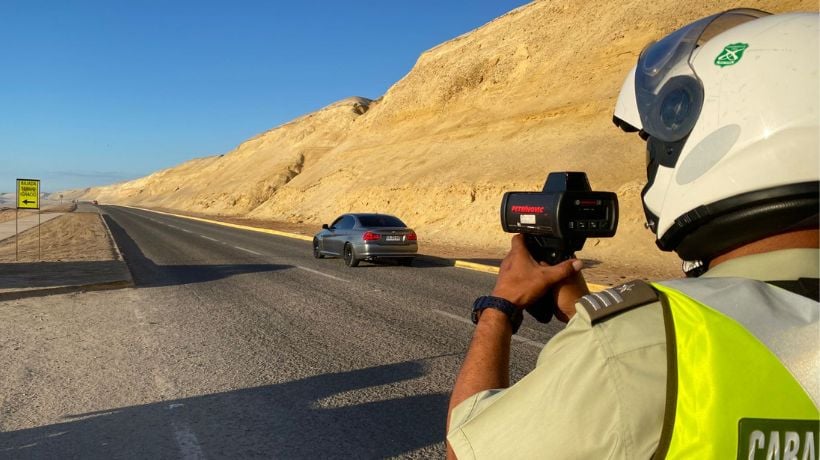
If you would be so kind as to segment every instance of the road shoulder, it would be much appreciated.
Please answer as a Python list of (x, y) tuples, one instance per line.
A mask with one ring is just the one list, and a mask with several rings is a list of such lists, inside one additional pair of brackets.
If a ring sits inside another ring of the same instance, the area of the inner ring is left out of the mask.
[(133, 286), (131, 274), (117, 247), (103, 218), (95, 208), (87, 208), (76, 212), (71, 212), (32, 228), (0, 243), (0, 300), (7, 300), (80, 291), (115, 289)]

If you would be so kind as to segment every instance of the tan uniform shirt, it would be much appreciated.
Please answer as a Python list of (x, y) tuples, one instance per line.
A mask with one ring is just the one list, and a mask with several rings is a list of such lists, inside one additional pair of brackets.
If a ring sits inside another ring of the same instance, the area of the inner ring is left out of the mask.
[[(577, 313), (562, 331), (550, 340), (539, 356), (536, 368), (510, 388), (480, 392), (464, 401), (453, 410), (448, 438), (459, 459), (479, 458), (483, 459), (528, 458), (591, 459), (617, 458), (632, 459), (650, 458), (657, 446), (664, 412), (666, 377), (666, 350), (661, 306), (657, 302), (625, 312), (592, 327), (585, 309), (576, 304)], [(703, 277), (742, 277), (766, 281), (796, 279), (802, 277), (817, 278), (820, 271), (820, 251), (815, 249), (790, 249), (732, 259), (711, 269)]]

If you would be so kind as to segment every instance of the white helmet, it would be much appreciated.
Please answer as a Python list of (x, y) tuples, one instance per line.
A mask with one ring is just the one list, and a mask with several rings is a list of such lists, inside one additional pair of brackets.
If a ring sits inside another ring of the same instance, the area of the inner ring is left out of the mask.
[(624, 83), (615, 108), (614, 123), (626, 131), (638, 131), (647, 142), (647, 184), (641, 193), (648, 226), (656, 234), (658, 247), (668, 251), (675, 250), (683, 260), (708, 262), (717, 255), (763, 237), (801, 228), (817, 228), (820, 133), (820, 83), (818, 76), (820, 17), (817, 13), (795, 13), (775, 15), (752, 9), (736, 9), (701, 19), (646, 47)]

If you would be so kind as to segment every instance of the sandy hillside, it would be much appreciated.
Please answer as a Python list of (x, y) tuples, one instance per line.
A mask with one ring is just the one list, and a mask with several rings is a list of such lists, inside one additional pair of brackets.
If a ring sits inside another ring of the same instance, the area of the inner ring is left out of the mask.
[(498, 208), (504, 190), (539, 190), (549, 170), (587, 170), (594, 189), (618, 191), (621, 199), (621, 226), (615, 239), (588, 242), (582, 256), (618, 267), (677, 273), (677, 257), (657, 251), (651, 234), (644, 229), (639, 193), (644, 177), (644, 147), (636, 136), (623, 135), (611, 123), (612, 107), (626, 72), (634, 63), (641, 48), (650, 40), (702, 16), (736, 6), (750, 6), (772, 11), (817, 10), (816, 1), (679, 1), (675, 0), (610, 2), (606, 1), (543, 0), (528, 4), (470, 32), (423, 53), (411, 71), (377, 100), (350, 97), (252, 138), (224, 155), (197, 159), (131, 182), (87, 190), (81, 197), (108, 203), (136, 204), (213, 215), (239, 216), (319, 225), (348, 210), (396, 213), (419, 232), (422, 248), (425, 241), (504, 253), (510, 237), (500, 231)]

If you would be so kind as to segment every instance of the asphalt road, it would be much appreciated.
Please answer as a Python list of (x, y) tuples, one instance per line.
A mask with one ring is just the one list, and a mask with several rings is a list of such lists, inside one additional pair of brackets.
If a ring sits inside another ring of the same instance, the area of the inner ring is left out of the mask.
[[(105, 217), (135, 278), (136, 288), (0, 302), (0, 454), (0, 458), (432, 458), (443, 457), (446, 410), (450, 390), (473, 329), (468, 318), (472, 300), (491, 291), (495, 276), (456, 268), (423, 257), (412, 267), (367, 264), (348, 269), (340, 259), (313, 259), (308, 242), (235, 229), (127, 208), (104, 206)], [(517, 380), (533, 367), (542, 344), (557, 329), (540, 325), (527, 318), (514, 343), (512, 377)]]

